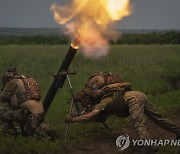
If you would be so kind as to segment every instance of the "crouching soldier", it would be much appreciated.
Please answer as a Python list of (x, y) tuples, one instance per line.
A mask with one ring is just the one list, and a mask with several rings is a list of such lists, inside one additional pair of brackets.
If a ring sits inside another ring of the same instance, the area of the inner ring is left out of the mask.
[(37, 83), (33, 78), (25, 76), (21, 74), (17, 73), (16, 69), (13, 69), (6, 71), (2, 78), (2, 80), (3, 88), (0, 97), (1, 95), (1, 101), (9, 104), (3, 107), (0, 107), (0, 119), (4, 124), (4, 128), (5, 132), (9, 132), (13, 134), (17, 134), (17, 130), (14, 126), (13, 122), (14, 122), (18, 123), (20, 127), (23, 134), (26, 135), (33, 135), (48, 136), (54, 139), (54, 138), (58, 138), (58, 136), (53, 129), (49, 129), (44, 122), (44, 112), (43, 105), (41, 101), (41, 94), (40, 89)]
[(102, 72), (98, 72), (92, 74), (89, 79), (83, 90), (77, 94), (76, 98), (82, 105), (86, 107), (89, 112), (84, 114), (80, 116), (74, 117), (68, 116), (65, 122), (77, 122), (91, 120), (101, 121), (105, 121), (108, 116), (113, 113), (121, 117), (126, 117), (130, 115), (133, 122), (134, 128), (138, 135), (139, 139), (149, 139), (150, 137), (145, 125), (145, 118), (144, 114), (152, 120), (159, 126), (164, 129), (171, 132), (175, 133), (178, 139), (180, 138), (180, 128), (176, 124), (169, 120), (163, 117), (149, 102), (147, 97), (144, 93), (137, 91), (131, 91), (131, 84), (123, 81), (122, 76), (118, 74), (106, 73)]

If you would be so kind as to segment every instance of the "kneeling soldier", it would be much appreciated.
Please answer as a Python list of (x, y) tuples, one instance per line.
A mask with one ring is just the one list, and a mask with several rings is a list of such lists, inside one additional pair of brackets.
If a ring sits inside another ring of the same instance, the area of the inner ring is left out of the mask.
[(53, 129), (48, 128), (44, 122), (44, 112), (43, 105), (41, 101), (41, 94), (40, 89), (37, 83), (33, 78), (25, 76), (21, 74), (17, 73), (16, 69), (13, 69), (6, 71), (2, 78), (3, 90), (2, 88), (1, 97), (1, 101), (9, 104), (3, 107), (0, 107), (0, 119), (5, 125), (5, 131), (11, 130), (11, 133), (16, 134), (17, 134), (17, 130), (14, 126), (13, 122), (15, 122), (19, 124), (22, 132), (24, 135), (38, 135), (43, 136), (47, 135), (53, 138), (58, 138), (58, 136)]

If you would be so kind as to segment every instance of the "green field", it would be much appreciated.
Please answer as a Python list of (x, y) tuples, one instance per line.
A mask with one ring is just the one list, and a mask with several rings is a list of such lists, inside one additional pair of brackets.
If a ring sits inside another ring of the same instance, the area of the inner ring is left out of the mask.
[[(123, 45), (121, 46), (115, 45), (111, 47), (111, 51), (107, 57), (97, 60), (90, 60), (83, 57), (81, 53), (78, 52), (71, 65), (70, 70), (79, 72), (76, 76), (71, 77), (75, 92), (83, 88), (87, 80), (90, 73), (96, 71), (105, 71), (116, 72), (122, 74), (125, 80), (132, 83), (132, 89), (145, 92), (148, 96), (150, 100), (158, 109), (161, 113), (166, 114), (170, 111), (174, 111), (180, 108), (180, 92), (179, 88), (174, 90), (168, 79), (177, 79), (177, 88), (179, 83), (180, 73), (180, 45), (152, 45), (148, 46), (140, 45)], [(0, 153), (59, 153), (66, 147), (72, 146), (75, 142), (82, 143), (88, 139), (93, 134), (102, 128), (102, 125), (98, 124), (92, 124), (88, 125), (84, 124), (74, 124), (70, 129), (69, 135), (70, 139), (68, 143), (64, 143), (64, 132), (66, 125), (63, 121), (68, 113), (68, 101), (70, 97), (67, 82), (62, 89), (60, 89), (57, 94), (46, 117), (46, 121), (56, 129), (61, 139), (53, 142), (46, 138), (40, 139), (36, 139), (32, 137), (28, 138), (20, 136), (16, 140), (11, 136), (4, 136), (0, 131)], [(4, 71), (9, 68), (15, 67), (22, 73), (29, 76), (33, 76), (38, 81), (44, 97), (53, 79), (49, 72), (56, 73), (68, 49), (68, 45), (11, 45), (9, 46), (0, 46), (0, 77)], [(120, 127), (125, 127), (129, 119), (110, 118), (108, 122), (114, 130)]]

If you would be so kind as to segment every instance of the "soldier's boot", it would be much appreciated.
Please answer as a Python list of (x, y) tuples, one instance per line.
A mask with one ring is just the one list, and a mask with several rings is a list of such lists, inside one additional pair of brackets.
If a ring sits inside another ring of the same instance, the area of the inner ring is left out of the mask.
[(59, 139), (59, 136), (54, 129), (50, 128), (43, 122), (44, 123), (42, 123), (37, 127), (36, 128), (34, 131), (35, 134), (39, 136), (47, 136), (51, 138), (53, 140)]
[(13, 135), (17, 136), (18, 135), (18, 131), (17, 130), (14, 126), (14, 125), (11, 121), (7, 121), (9, 122), (4, 123), (3, 130), (4, 134), (9, 135)]

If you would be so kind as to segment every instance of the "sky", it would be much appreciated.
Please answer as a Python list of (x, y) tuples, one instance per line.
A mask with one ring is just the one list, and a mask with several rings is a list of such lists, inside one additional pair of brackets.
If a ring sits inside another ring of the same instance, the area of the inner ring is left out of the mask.
[[(50, 7), (53, 3), (60, 4), (68, 3), (71, 0), (0, 0), (0, 27), (5, 27), (28, 28), (59, 28), (60, 26), (54, 21), (53, 14), (50, 10)], [(118, 22), (118, 28), (123, 29), (180, 29), (180, 0), (131, 0), (131, 4), (133, 8), (133, 12), (130, 16), (125, 18), (121, 21)]]

